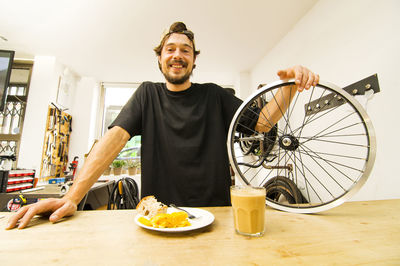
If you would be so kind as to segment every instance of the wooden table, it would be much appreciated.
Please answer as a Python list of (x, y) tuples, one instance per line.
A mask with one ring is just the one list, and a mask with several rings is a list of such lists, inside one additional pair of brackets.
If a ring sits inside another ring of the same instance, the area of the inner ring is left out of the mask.
[[(134, 222), (135, 210), (100, 211), (80, 211), (74, 216), (56, 224), (51, 224), (44, 218), (37, 218), (28, 229), (0, 230), (0, 265), (7, 265), (286, 265), (290, 264), (317, 265), (352, 265), (356, 264), (385, 265), (400, 264), (400, 200), (387, 200), (383, 201), (350, 202), (320, 214), (295, 214), (278, 211), (267, 208), (266, 216), (267, 228), (264, 237), (252, 238), (239, 235), (234, 232), (231, 207), (222, 207), (204, 208), (214, 214), (216, 219), (212, 225), (189, 233), (177, 233), (171, 234), (155, 232), (138, 227)], [(0, 227), (4, 228), (10, 213), (2, 212), (0, 216), (7, 216), (0, 220)]]

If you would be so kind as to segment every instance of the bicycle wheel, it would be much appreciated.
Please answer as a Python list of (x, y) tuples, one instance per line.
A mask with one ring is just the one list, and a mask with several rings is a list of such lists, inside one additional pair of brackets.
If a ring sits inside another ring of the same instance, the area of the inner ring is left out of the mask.
[[(265, 186), (273, 192), (271, 197), (266, 197), (266, 203), (270, 206), (280, 210), (301, 213), (313, 213), (327, 210), (343, 203), (358, 191), (368, 178), (374, 164), (376, 152), (376, 141), (373, 126), (366, 112), (355, 98), (337, 86), (326, 82), (321, 82), (316, 86), (292, 96), (290, 102), (281, 102), (279, 110), (281, 117), (274, 127), (275, 131), (271, 139), (271, 133), (258, 132), (254, 130), (250, 136), (248, 124), (243, 124), (250, 111), (254, 113), (254, 102), (261, 97), (266, 102), (278, 101), (276, 97), (282, 90), (295, 86), (294, 80), (276, 82), (267, 86), (251, 95), (238, 109), (231, 123), (228, 138), (227, 145), (230, 162), (234, 171), (245, 184), (253, 186)], [(267, 152), (243, 152), (243, 142), (250, 143), (270, 143)], [(272, 124), (264, 117), (270, 117), (261, 111), (256, 118), (263, 117), (257, 122)], [(245, 127), (248, 133), (239, 132)], [(282, 196), (287, 196), (288, 200), (282, 200)], [(299, 197), (303, 200), (292, 200)]]

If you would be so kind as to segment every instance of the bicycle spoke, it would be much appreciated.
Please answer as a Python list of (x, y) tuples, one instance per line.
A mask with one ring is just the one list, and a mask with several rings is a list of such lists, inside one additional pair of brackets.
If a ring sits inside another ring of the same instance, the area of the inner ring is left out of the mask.
[[(295, 162), (295, 160), (299, 161), (299, 163), (293, 165), (295, 165), (296, 172), (298, 170), (302, 175), (305, 183), (305, 187), (307, 195), (307, 197), (306, 198), (309, 203), (310, 205), (311, 203), (311, 199), (309, 187), (314, 193), (317, 197), (320, 202), (323, 203), (323, 201), (322, 199), (312, 184), (308, 179), (305, 174), (306, 172), (304, 168), (306, 168), (301, 157), (301, 153), (299, 153), (299, 159), (293, 152), (293, 157), (292, 162)], [(301, 172), (298, 164), (300, 164), (302, 167), (303, 168)], [(311, 172), (310, 172), (314, 177), (315, 178), (317, 177)], [(329, 192), (330, 191), (326, 188), (327, 191)], [(309, 171), (308, 167), (307, 170)], [(295, 183), (298, 184), (298, 182)]]
[(326, 186), (321, 182), (319, 178), (317, 178), (309, 168), (304, 164), (303, 165), (310, 173), (315, 179), (326, 191), (327, 192), (332, 196), (333, 199), (334, 197), (334, 196)]
[[(355, 181), (347, 175), (333, 165), (334, 164), (339, 165), (343, 167), (357, 171), (360, 173), (363, 173), (363, 170), (358, 169), (353, 167), (336, 162), (326, 159), (323, 158), (317, 155), (315, 156), (310, 155), (307, 151), (303, 150), (308, 156), (314, 160), (317, 158), (328, 164), (330, 166), (336, 170), (344, 176), (354, 183)], [(304, 146), (306, 148), (312, 152), (308, 147)], [(320, 165), (321, 169), (326, 169), (324, 168)]]
[[(281, 108), (281, 106), (278, 102), (276, 98), (274, 93), (271, 90), (270, 94), (271, 93), (274, 100), (274, 101), (278, 107), (279, 111), (282, 116), (282, 117), (286, 123), (286, 125), (289, 125), (288, 121), (285, 117), (285, 115)], [(281, 93), (283, 93), (282, 90), (282, 88), (280, 89)], [(283, 132), (285, 132), (284, 130)]]
[[(283, 93), (283, 88), (279, 90), (282, 96), (281, 96), (283, 100), (284, 110), (286, 110), (283, 115), (284, 116), (286, 116), (286, 121), (289, 121), (290, 106), (290, 100), (287, 104)], [(289, 94), (289, 100), (290, 98), (291, 99), (292, 94), (292, 90), (293, 86), (290, 86), (289, 89), (290, 93)], [(285, 134), (286, 134), (288, 129), (289, 123), (286, 123), (284, 130)]]
[[(304, 181), (305, 181), (306, 188), (307, 194), (307, 198), (310, 204), (311, 202), (310, 198), (311, 200), (310, 192), (308, 188), (308, 187), (309, 186), (322, 204), (324, 202), (317, 192), (312, 184), (308, 179), (305, 174), (307, 172), (304, 170), (308, 170), (311, 175), (318, 180), (315, 176), (305, 165), (302, 160), (303, 159), (298, 158), (294, 153), (294, 157), (301, 162), (302, 163), (300, 163), (303, 170), (299, 172), (302, 173)], [(296, 163), (295, 168), (296, 168), (300, 170), (298, 165)], [(307, 183), (308, 185), (307, 187)]]
[(322, 152), (313, 151), (313, 153), (320, 155), (324, 155), (333, 156), (344, 158), (360, 160), (365, 161), (366, 159), (366, 158), (351, 156), (350, 156), (339, 154), (328, 153)]
[[(308, 137), (308, 140), (306, 142), (310, 140), (312, 140), (322, 137), (329, 135), (333, 133), (337, 133), (336, 132), (351, 128), (352, 127), (362, 124), (362, 122), (358, 122), (360, 123), (355, 123), (351, 125), (346, 126), (335, 130), (327, 133), (324, 135), (314, 135), (314, 137)], [(306, 138), (304, 137), (299, 137), (302, 138)]]
[[(312, 140), (322, 142), (338, 144), (357, 147), (369, 148), (369, 146), (368, 145), (364, 145), (351, 143), (346, 142), (332, 141), (327, 140), (313, 139), (309, 139)], [(301, 143), (299, 143), (303, 145), (304, 144), (310, 140), (308, 140), (306, 141)]]
[[(333, 108), (321, 114), (318, 117), (308, 120), (307, 123), (304, 123), (293, 131), (293, 133), (296, 133), (299, 129), (300, 131), (301, 134), (301, 130), (306, 126), (309, 126), (311, 123), (320, 119), (322, 119), (322, 117), (326, 116), (332, 112), (336, 110), (340, 107), (338, 106)], [(312, 116), (314, 117), (317, 115)], [(318, 114), (320, 113), (315, 113)], [(299, 133), (298, 135), (300, 135)]]
[[(306, 121), (304, 122), (302, 127), (303, 127), (308, 124), (310, 123), (310, 119), (312, 122), (312, 119), (319, 113), (317, 112), (313, 114), (308, 116)], [(318, 101), (316, 106), (319, 106), (320, 102), (320, 101), (325, 93), (326, 91), (326, 89), (324, 89), (321, 94), (319, 98), (318, 97)], [(328, 105), (328, 103), (324, 103), (324, 104), (321, 109), (322, 109)], [(308, 107), (310, 103), (309, 101), (308, 105)]]
[(368, 136), (364, 133), (345, 134), (335, 135), (330, 135), (330, 133), (327, 133), (327, 134), (315, 137), (304, 137), (301, 136), (298, 138), (303, 139), (313, 139), (325, 137), (358, 137), (362, 136), (364, 137)]
[[(249, 107), (247, 107), (248, 111), (252, 113), (258, 117), (257, 123), (259, 123), (263, 125), (264, 126), (272, 128), (276, 125), (273, 125), (269, 119), (268, 120), (264, 113), (262, 109), (259, 114), (257, 113)], [(245, 125), (240, 123), (237, 124), (240, 125), (245, 128), (253, 132), (254, 133), (259, 134), (259, 132), (258, 132), (253, 129), (252, 129)], [(268, 123), (264, 123), (260, 122), (260, 115), (262, 120)], [(251, 117), (246, 116), (242, 115), (246, 118), (249, 119), (251, 119)], [(266, 109), (267, 112), (269, 117), (270, 117), (270, 115), (268, 109)], [(261, 115), (262, 113), (262, 117)]]
[[(311, 185), (311, 184), (308, 184), (307, 179), (305, 175), (305, 171), (302, 159), (301, 152), (300, 154), (298, 150), (297, 152), (299, 153), (299, 161), (302, 168), (300, 172), (300, 168), (299, 171), (303, 176), (304, 181), (305, 179), (305, 188), (307, 196), (307, 201), (310, 202), (311, 202), (311, 198), (310, 193), (308, 186), (309, 185), (310, 185), (310, 188), (314, 190), (314, 189)], [(298, 167), (297, 164), (295, 164), (295, 168), (297, 171)], [(294, 158), (296, 159), (297, 157), (295, 156)], [(320, 201), (322, 202), (321, 198)]]
[(296, 98), (292, 105), (291, 111), (288, 110), (287, 112), (289, 113), (289, 117), (292, 117), (293, 113), (293, 112), (295, 109), (295, 107), (299, 98), (300, 93), (297, 93), (296, 96)]
[[(306, 124), (305, 125), (306, 116), (304, 116), (303, 120), (300, 127), (300, 131), (298, 135), (299, 136), (301, 135), (302, 131)], [(314, 86), (311, 92), (310, 97), (308, 99), (308, 105), (310, 105), (312, 97), (314, 93), (315, 89), (315, 88)], [(292, 130), (292, 134), (295, 134), (296, 130)]]

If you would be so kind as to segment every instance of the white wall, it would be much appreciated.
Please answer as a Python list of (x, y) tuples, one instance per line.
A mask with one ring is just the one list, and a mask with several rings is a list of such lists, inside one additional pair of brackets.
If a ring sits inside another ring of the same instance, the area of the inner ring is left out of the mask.
[(22, 131), (21, 142), (18, 163), (18, 167), (21, 168), (36, 169), (39, 177), (41, 161), (44, 136), (48, 107), (51, 102), (55, 102), (57, 95), (57, 90), (59, 79), (63, 69), (63, 66), (56, 61), (55, 57), (45, 56), (36, 56), (34, 59), (34, 65), (32, 73), (24, 124)]
[(242, 72), (237, 75), (237, 77), (235, 83), (236, 96), (239, 98), (244, 100), (244, 99), (252, 93), (251, 80), (251, 76), (250, 72)]
[(69, 162), (76, 156), (79, 156), (78, 164), (78, 168), (81, 168), (84, 162), (84, 154), (88, 153), (91, 146), (94, 141), (98, 137), (95, 132), (96, 124), (98, 117), (97, 107), (100, 100), (99, 95), (99, 88), (98, 83), (95, 79), (88, 77), (83, 77), (78, 84), (74, 97), (73, 103), (70, 114), (73, 116), (72, 125), (72, 129), (69, 152)]
[[(45, 56), (36, 56), (34, 59), (34, 64), (28, 98), (28, 101), (21, 140), (20, 154), (17, 167), (21, 168), (36, 169), (38, 177), (40, 173), (41, 160), (48, 107), (52, 102), (57, 104), (57, 95), (60, 77), (65, 76), (66, 72), (71, 73), (67, 68), (56, 60), (55, 57)], [(75, 86), (70, 86), (68, 106), (63, 106), (69, 108), (66, 112), (72, 115), (72, 130), (70, 138), (69, 159), (70, 163), (75, 156), (79, 156), (79, 169), (82, 165), (84, 160), (84, 156), (89, 150), (93, 142), (98, 136), (96, 130), (96, 122), (98, 118), (99, 89), (98, 82), (91, 78), (86, 77), (81, 78), (75, 74), (74, 75), (77, 82)]]
[(298, 64), (304, 65), (320, 74), (322, 80), (328, 81), (341, 86), (345, 86), (371, 75), (377, 72), (381, 91), (369, 101), (367, 111), (374, 125), (377, 137), (377, 156), (373, 170), (367, 182), (359, 192), (354, 196), (352, 200), (372, 200), (379, 199), (400, 198), (400, 180), (397, 167), (399, 159), (398, 154), (400, 144), (396, 139), (399, 126), (398, 121), (400, 90), (400, 81), (398, 77), (400, 66), (400, 18), (397, 14), (400, 10), (400, 1), (394, 0), (321, 0), (299, 22), (259, 63), (252, 71), (252, 87), (256, 88), (258, 84), (271, 82), (277, 79), (276, 74), (278, 69)]

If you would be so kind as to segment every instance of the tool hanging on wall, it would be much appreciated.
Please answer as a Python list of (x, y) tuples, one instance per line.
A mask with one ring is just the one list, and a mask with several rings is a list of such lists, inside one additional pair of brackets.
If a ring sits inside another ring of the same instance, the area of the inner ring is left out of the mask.
[(73, 160), (70, 164), (69, 169), (71, 173), (72, 170), (72, 177), (74, 178), (78, 164), (78, 161), (79, 157), (77, 156), (75, 156)]
[(62, 109), (58, 107), (52, 102), (48, 109), (46, 124), (46, 130), (44, 136), (43, 148), (40, 175), (40, 181), (46, 182), (50, 179), (58, 177), (63, 177), (68, 165), (68, 154), (70, 139), (70, 133), (72, 130), (72, 116), (64, 112), (68, 109)]

